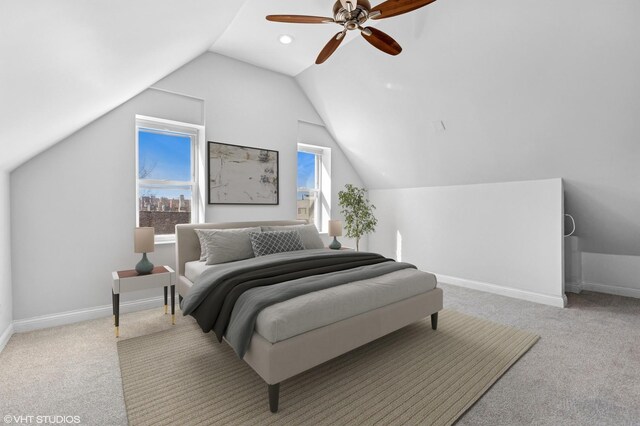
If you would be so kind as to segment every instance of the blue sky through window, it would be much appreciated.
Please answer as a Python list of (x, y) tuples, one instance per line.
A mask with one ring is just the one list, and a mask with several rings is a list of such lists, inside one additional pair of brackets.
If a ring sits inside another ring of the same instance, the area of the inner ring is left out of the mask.
[[(316, 163), (314, 154), (298, 151), (297, 161), (298, 165), (297, 184), (298, 188), (304, 187), (305, 188), (315, 188), (315, 171)], [(298, 198), (301, 198), (301, 194), (298, 194)]]
[[(148, 179), (182, 181), (191, 181), (191, 137), (172, 134), (164, 134), (140, 130), (138, 134), (139, 166), (140, 179)], [(169, 191), (154, 189), (150, 192), (157, 197), (175, 198), (178, 193), (174, 190)], [(191, 199), (191, 190), (180, 191), (187, 199)]]
[(185, 181), (191, 181), (191, 138), (188, 136), (155, 133), (141, 130), (139, 133), (139, 170), (147, 169), (150, 173), (144, 178), (151, 179)]

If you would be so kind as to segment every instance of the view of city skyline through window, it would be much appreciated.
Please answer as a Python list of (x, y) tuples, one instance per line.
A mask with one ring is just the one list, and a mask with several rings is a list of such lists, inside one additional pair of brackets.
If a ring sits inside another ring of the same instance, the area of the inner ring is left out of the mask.
[(138, 182), (139, 226), (154, 226), (156, 234), (172, 234), (177, 223), (191, 223), (192, 197), (192, 162), (191, 158), (192, 138), (188, 135), (169, 133), (161, 133), (141, 128), (138, 132)]

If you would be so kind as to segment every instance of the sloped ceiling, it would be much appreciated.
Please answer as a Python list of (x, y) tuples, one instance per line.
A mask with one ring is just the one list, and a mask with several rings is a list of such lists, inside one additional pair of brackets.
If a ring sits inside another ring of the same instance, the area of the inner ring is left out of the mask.
[[(335, 25), (305, 26), (270, 23), (265, 20), (266, 14), (287, 13), (330, 15), (333, 0), (310, 0), (306, 2), (294, 2), (283, 0), (139, 0), (135, 1), (115, 0), (80, 1), (74, 0), (1, 0), (0, 8), (0, 170), (11, 170), (132, 97), (209, 49), (235, 58), (290, 75), (295, 75), (312, 64), (319, 51), (337, 30)], [(292, 34), (296, 41), (288, 47), (278, 43), (278, 35)]]
[(593, 0), (541, 0), (533, 2), (506, 0), (440, 0), (413, 13), (380, 21), (378, 28), (392, 35), (405, 49), (398, 57), (390, 57), (356, 41), (340, 48), (324, 65), (311, 67), (298, 75), (297, 79), (369, 188), (390, 188), (464, 184), (560, 177), (565, 179), (566, 211), (575, 217), (585, 251), (640, 255), (640, 77), (640, 26), (636, 25), (640, 10), (640, 1), (620, 0), (613, 3)]
[(0, 170), (11, 169), (117, 106), (207, 50), (224, 30), (242, 5), (242, 1), (203, 0), (111, 0), (107, 1), (39, 0), (1, 0), (0, 8)]
[[(71, 1), (1, 0), (0, 9), (0, 170), (13, 168), (113, 108), (210, 48), (220, 53), (295, 77), (369, 188), (387, 188), (463, 184), (559, 177), (565, 178), (566, 210), (575, 216), (585, 251), (640, 255), (640, 166), (640, 31), (640, 2), (634, 0), (606, 2), (599, 0), (539, 0), (532, 2), (505, 0), (440, 0), (413, 13), (379, 21), (377, 27), (393, 36), (405, 49), (398, 57), (386, 56), (353, 34), (323, 66), (312, 65), (316, 55), (336, 29), (329, 25), (288, 25), (265, 22), (264, 14), (289, 13), (328, 15), (333, 0), (286, 1), (282, 0), (151, 0)], [(292, 34), (297, 41), (284, 47), (274, 40), (282, 33)]]

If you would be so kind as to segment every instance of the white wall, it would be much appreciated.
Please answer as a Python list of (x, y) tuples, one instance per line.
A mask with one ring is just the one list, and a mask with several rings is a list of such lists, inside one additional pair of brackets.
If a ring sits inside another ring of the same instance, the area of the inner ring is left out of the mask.
[[(378, 28), (388, 33), (402, 45), (404, 51), (396, 57), (382, 54), (361, 38), (343, 46), (322, 66), (312, 66), (296, 77), (370, 189), (457, 185), (562, 177), (565, 184), (567, 212), (575, 216), (585, 251), (626, 255), (640, 255), (640, 184), (640, 119), (640, 49), (639, 0), (604, 2), (600, 0), (543, 0), (528, 2), (508, 0), (440, 0), (409, 14), (375, 22)], [(443, 120), (447, 131), (435, 131), (432, 122)], [(355, 96), (345, 96), (345, 84)], [(353, 70), (367, 70), (355, 75)]]
[(206, 107), (206, 140), (211, 141), (267, 148), (279, 151), (280, 173), (280, 206), (251, 206), (213, 205), (206, 208), (206, 221), (211, 222), (254, 220), (259, 217), (265, 220), (276, 219), (296, 219), (296, 167), (298, 128), (298, 120), (322, 124), (321, 120), (292, 77), (269, 71), (213, 53), (206, 53), (154, 85), (159, 88), (192, 95), (204, 99)]
[[(94, 315), (109, 315), (111, 270), (133, 267), (140, 256), (133, 254), (132, 231), (135, 225), (135, 205), (134, 122), (136, 113), (198, 124), (206, 121), (206, 140), (268, 148), (280, 151), (280, 206), (207, 206), (206, 221), (291, 219), (296, 217), (296, 159), (299, 121), (322, 123), (313, 108), (292, 78), (207, 52), (158, 83), (157, 87), (197, 97), (202, 101), (149, 89), (13, 171), (11, 178), (12, 200), (14, 318), (20, 321), (38, 316), (99, 306), (106, 306)], [(174, 245), (158, 245), (150, 258), (153, 263), (174, 266)], [(158, 291), (123, 294), (122, 301), (130, 301), (162, 294)], [(351, 173), (341, 170), (335, 180), (335, 185), (344, 186), (340, 179), (351, 179)], [(340, 152), (336, 150), (336, 164), (346, 164)]]
[(10, 181), (8, 173), (1, 171), (0, 174), (0, 352), (7, 342), (11, 334), (11, 325), (13, 317), (12, 308), (11, 260), (10, 243), (11, 228), (10, 225)]
[(565, 289), (570, 292), (579, 293), (583, 290), (593, 291), (629, 297), (640, 298), (640, 256), (627, 256), (587, 252), (583, 251), (580, 237), (572, 236), (565, 238)]
[(440, 281), (474, 288), (556, 306), (564, 306), (562, 181), (558, 179), (457, 186), (377, 190), (369, 190), (370, 199), (377, 207), (378, 228), (369, 241), (369, 249), (414, 264), (422, 269), (436, 273)]
[(615, 294), (623, 296), (640, 298), (640, 256), (634, 256), (610, 255), (597, 253), (581, 252), (581, 277), (577, 284), (576, 290), (587, 290), (606, 293)]
[[(133, 230), (135, 226), (135, 115), (140, 114), (200, 124), (202, 120), (203, 102), (154, 90), (147, 90), (16, 169), (11, 173), (12, 248), (14, 311), (14, 320), (22, 320), (39, 316), (110, 304), (111, 270), (132, 268), (140, 257), (133, 252)], [(161, 245), (150, 257), (153, 263), (174, 265), (173, 245)], [(122, 294), (122, 302), (162, 294), (157, 292), (147, 291), (140, 294)], [(18, 321), (16, 328), (23, 326)]]

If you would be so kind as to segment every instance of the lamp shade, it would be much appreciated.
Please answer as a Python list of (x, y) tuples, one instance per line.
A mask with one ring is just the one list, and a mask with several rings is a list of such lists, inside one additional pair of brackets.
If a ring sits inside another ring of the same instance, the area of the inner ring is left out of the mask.
[(328, 235), (333, 237), (336, 236), (342, 236), (342, 224), (340, 220), (329, 220), (328, 225)]
[(150, 253), (154, 251), (154, 227), (141, 227), (135, 229), (134, 234), (134, 253)]

